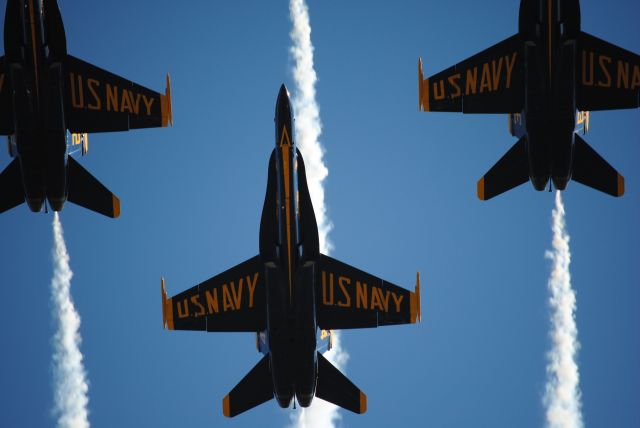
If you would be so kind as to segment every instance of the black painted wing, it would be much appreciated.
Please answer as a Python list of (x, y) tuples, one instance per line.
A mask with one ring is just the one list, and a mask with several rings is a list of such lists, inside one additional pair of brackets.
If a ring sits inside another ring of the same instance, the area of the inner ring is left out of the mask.
[(316, 298), (318, 325), (323, 330), (374, 327), (397, 324), (415, 323), (420, 317), (420, 303), (419, 276), (415, 292), (410, 291), (379, 278), (325, 255), (321, 255), (319, 263), (319, 281)]
[(518, 113), (522, 111), (523, 104), (524, 84), (522, 44), (518, 35), (514, 35), (491, 47), (449, 68), (425, 79), (422, 72), (422, 60), (419, 61), (419, 108), (425, 111), (437, 111), (471, 113)]
[(162, 282), (162, 294), (163, 326), (171, 330), (192, 330), (225, 332), (256, 332), (263, 331), (266, 326), (266, 315), (265, 308), (266, 302), (262, 263), (258, 255), (187, 290), (168, 299)]
[(586, 111), (636, 108), (640, 107), (640, 56), (582, 31), (578, 38), (576, 77), (576, 102), (578, 110)]
[(138, 128), (165, 127), (172, 122), (170, 86), (169, 76), (167, 75), (166, 94), (161, 94), (144, 87), (72, 56), (68, 55), (65, 62), (65, 103), (67, 128), (73, 133), (83, 133), (121, 131)]

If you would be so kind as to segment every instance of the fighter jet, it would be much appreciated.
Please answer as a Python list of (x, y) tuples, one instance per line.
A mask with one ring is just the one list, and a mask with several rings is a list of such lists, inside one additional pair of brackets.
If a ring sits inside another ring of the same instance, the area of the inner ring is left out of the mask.
[(579, 0), (520, 0), (518, 33), (461, 62), (424, 80), (421, 58), (418, 63), (419, 87), (419, 108), (425, 111), (476, 113), (507, 113), (510, 133), (519, 140), (477, 183), (477, 194), (480, 200), (487, 200), (530, 180), (536, 190), (544, 190), (550, 178), (556, 189), (564, 190), (570, 179), (614, 196), (622, 196), (624, 192), (624, 178), (586, 143), (576, 132), (576, 124), (585, 134), (588, 128), (588, 111), (638, 108), (640, 104), (640, 56), (581, 31)]
[[(165, 94), (160, 94), (67, 54), (65, 31), (56, 0), (7, 0), (4, 26), (4, 56), (0, 58), (0, 134), (8, 136), (8, 150), (13, 160), (0, 175), (0, 213), (26, 202), (33, 212), (39, 212), (46, 203), (55, 211), (61, 211), (66, 200), (115, 219), (120, 213), (120, 200), (68, 154), (73, 145), (81, 145), (82, 155), (88, 150), (88, 132), (124, 131), (137, 128), (168, 126), (172, 121), (170, 86), (168, 74)], [(71, 134), (71, 144), (67, 143), (69, 139), (68, 130)]]
[(283, 84), (279, 92), (275, 111), (276, 144), (269, 161), (267, 186), (259, 233), (259, 254), (230, 269), (168, 299), (163, 278), (161, 282), (163, 327), (172, 330), (195, 330), (211, 332), (252, 332), (257, 334), (257, 349), (264, 355), (251, 371), (224, 397), (222, 404), (224, 416), (233, 417), (275, 397), (280, 407), (288, 407), (294, 399), (303, 407), (309, 406), (315, 396), (356, 413), (365, 413), (367, 397), (317, 350), (317, 336), (335, 329), (363, 328), (416, 322), (420, 317), (420, 292), (418, 275), (414, 293), (320, 253), (318, 229), (306, 179), (305, 166), (301, 153), (295, 146), (292, 124), (292, 111), (287, 90)]

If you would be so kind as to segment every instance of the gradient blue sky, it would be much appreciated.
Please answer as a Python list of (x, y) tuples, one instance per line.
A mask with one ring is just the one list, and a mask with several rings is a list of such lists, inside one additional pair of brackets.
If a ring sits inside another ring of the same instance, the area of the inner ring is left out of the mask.
[[(549, 324), (547, 281), (551, 263), (543, 255), (550, 247), (552, 194), (534, 191), (529, 183), (486, 203), (475, 198), (475, 183), (513, 144), (504, 115), (480, 116), (417, 112), (417, 57), (423, 56), (426, 74), (437, 72), (517, 32), (518, 1), (510, 0), (471, 1), (354, 1), (309, 1), (326, 165), (330, 168), (325, 191), (335, 257), (411, 289), (417, 269), (422, 273), (422, 324), (343, 333), (342, 338), (350, 357), (346, 373), (369, 397), (369, 411), (361, 416), (342, 411), (344, 427), (426, 426), (431, 427), (542, 427), (544, 420), (543, 396)], [(68, 203), (61, 214), (74, 273), (72, 292), (82, 320), (83, 351), (90, 384), (90, 421), (94, 427), (286, 426), (291, 410), (281, 410), (273, 401), (229, 421), (221, 415), (221, 399), (259, 359), (253, 335), (162, 331), (159, 280), (163, 274), (172, 295), (256, 254), (268, 159), (274, 143), (273, 115), (278, 86), (284, 82), (292, 89), (288, 5), (286, 1), (211, 2), (59, 0), (71, 54), (154, 89), (164, 89), (164, 72), (172, 73), (174, 128), (90, 135), (90, 151), (80, 162), (122, 199), (122, 217), (114, 221)], [(618, 200), (571, 182), (564, 194), (572, 255), (571, 271), (578, 304), (579, 358), (584, 417), (587, 427), (640, 427), (640, 283), (638, 267), (640, 200), (639, 111), (594, 112), (586, 140), (626, 177), (627, 194)], [(0, 347), (0, 427), (53, 426), (50, 299), (52, 214), (33, 214), (23, 205), (0, 216), (0, 253), (3, 336)], [(635, 52), (640, 52), (639, 4), (636, 0), (582, 1), (582, 29)], [(9, 156), (2, 150), (0, 166), (8, 164)]]

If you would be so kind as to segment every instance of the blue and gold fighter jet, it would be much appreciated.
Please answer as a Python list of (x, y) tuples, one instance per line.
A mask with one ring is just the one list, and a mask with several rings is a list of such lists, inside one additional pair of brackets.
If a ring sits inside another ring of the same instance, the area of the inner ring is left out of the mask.
[(231, 418), (275, 397), (280, 407), (288, 407), (294, 399), (303, 407), (309, 406), (315, 396), (357, 413), (366, 412), (366, 396), (317, 350), (317, 336), (334, 329), (366, 328), (415, 322), (420, 319), (420, 299), (419, 276), (412, 292), (320, 253), (317, 225), (307, 183), (304, 160), (294, 144), (291, 107), (287, 90), (283, 84), (278, 95), (275, 118), (276, 144), (269, 161), (267, 186), (260, 227), (258, 255), (169, 299), (162, 279), (162, 304), (163, 326), (171, 330), (195, 330), (211, 332), (254, 332), (257, 336), (257, 348), (264, 356), (255, 366), (222, 401), (223, 414)]

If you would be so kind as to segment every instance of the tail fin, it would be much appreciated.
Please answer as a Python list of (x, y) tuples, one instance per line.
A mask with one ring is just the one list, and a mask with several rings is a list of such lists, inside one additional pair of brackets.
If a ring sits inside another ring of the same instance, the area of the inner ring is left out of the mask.
[(576, 133), (573, 155), (573, 163), (572, 180), (576, 181), (582, 184), (616, 197), (623, 196), (625, 189), (624, 178)]
[(525, 142), (526, 137), (522, 137), (477, 183), (477, 194), (479, 199), (483, 200), (487, 200), (507, 191), (524, 183), (529, 180), (529, 170)]
[(332, 403), (343, 408), (359, 414), (365, 413), (367, 409), (367, 396), (345, 376), (325, 358), (322, 354), (318, 352), (318, 377), (316, 391), (316, 397)]
[(67, 200), (88, 209), (112, 218), (117, 218), (120, 214), (120, 200), (69, 155), (67, 176), (68, 188)]
[(223, 414), (227, 417), (233, 417), (265, 402), (273, 398), (273, 383), (269, 366), (269, 356), (267, 353), (253, 368), (223, 399)]
[(25, 202), (24, 190), (22, 184), (22, 179), (20, 170), (20, 166), (18, 158), (14, 158), (10, 164), (0, 174), (0, 213), (4, 212), (24, 202)]

